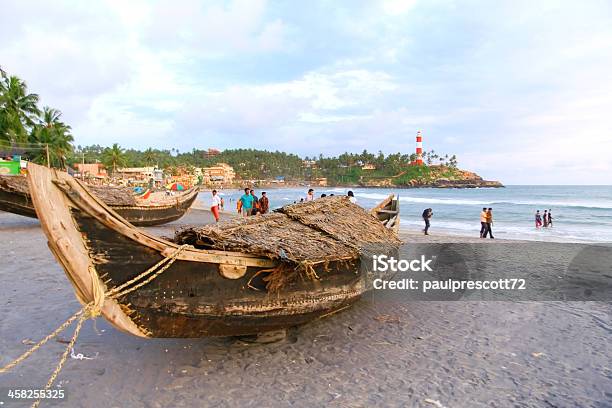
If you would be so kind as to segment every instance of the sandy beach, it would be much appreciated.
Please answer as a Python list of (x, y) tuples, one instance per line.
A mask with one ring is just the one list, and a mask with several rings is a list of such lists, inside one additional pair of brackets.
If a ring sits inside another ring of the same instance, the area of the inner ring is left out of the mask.
[[(612, 329), (612, 303), (604, 302), (407, 301), (397, 292), (375, 291), (346, 311), (289, 331), (286, 339), (270, 344), (252, 344), (238, 338), (171, 339), (142, 339), (120, 333), (102, 319), (86, 322), (74, 351), (86, 359), (70, 358), (59, 377), (58, 384), (66, 390), (66, 402), (44, 402), (42, 406), (82, 407), (303, 406), (369, 407), (374, 406), (457, 407), (612, 407), (610, 352)], [(49, 251), (37, 220), (0, 212), (2, 266), (0, 272), (0, 365), (6, 364), (28, 348), (28, 344), (47, 335), (80, 307), (62, 270)], [(541, 273), (552, 273), (570, 264), (581, 248), (571, 244), (531, 244), (532, 253), (505, 251), (504, 241), (439, 235), (423, 236), (415, 233), (401, 235), (406, 243), (401, 251), (410, 251), (415, 244), (477, 243), (485, 253), (478, 259), (510, 266), (527, 261), (542, 266)], [(9, 374), (0, 375), (0, 387), (43, 388), (70, 336), (69, 330), (47, 345)], [(187, 216), (171, 224), (147, 229), (157, 235), (172, 236), (175, 229), (183, 225), (209, 223), (212, 218), (208, 211), (190, 210)], [(14, 406), (0, 396), (5, 406)]]

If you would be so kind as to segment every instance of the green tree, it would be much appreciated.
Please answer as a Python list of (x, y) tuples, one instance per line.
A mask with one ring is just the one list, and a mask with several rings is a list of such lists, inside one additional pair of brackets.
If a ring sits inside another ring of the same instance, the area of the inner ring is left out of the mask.
[(148, 166), (155, 164), (157, 158), (157, 154), (156, 153), (152, 148), (148, 148), (148, 149), (144, 151), (142, 157), (144, 161), (147, 165)]
[(40, 112), (37, 106), (39, 99), (38, 94), (29, 94), (27, 90), (27, 84), (16, 76), (10, 76), (0, 68), (0, 141), (12, 143), (27, 142), (29, 130), (33, 128), (37, 116)]
[(105, 149), (102, 155), (102, 161), (107, 168), (112, 168), (115, 174), (117, 167), (125, 166), (126, 158), (125, 151), (115, 142), (112, 147)]
[[(29, 138), (29, 142), (41, 146), (41, 149), (36, 150), (32, 155), (33, 162), (44, 163), (50, 166), (58, 166), (62, 168), (66, 167), (66, 160), (68, 156), (73, 150), (72, 143), (74, 139), (70, 132), (71, 128), (60, 120), (62, 113), (58, 110), (48, 107), (44, 107), (42, 114), (38, 122), (34, 124)], [(50, 163), (47, 163), (47, 155), (45, 150), (42, 150), (42, 146), (48, 146)]]

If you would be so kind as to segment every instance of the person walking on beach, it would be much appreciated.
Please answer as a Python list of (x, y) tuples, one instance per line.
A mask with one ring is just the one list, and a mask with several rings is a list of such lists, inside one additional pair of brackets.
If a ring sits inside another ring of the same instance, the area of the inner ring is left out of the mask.
[(544, 210), (544, 213), (542, 219), (543, 223), (543, 227), (546, 228), (548, 227), (548, 214), (547, 210)]
[(552, 227), (553, 223), (552, 211), (550, 208), (548, 211), (548, 226), (551, 227)]
[(484, 238), (485, 233), (487, 230), (487, 208), (482, 208), (482, 212), (480, 214), (481, 229), (480, 230), (480, 238)]
[(314, 194), (314, 190), (312, 188), (308, 190), (306, 198), (305, 202), (306, 201), (313, 201), (315, 198)]
[(217, 223), (219, 222), (220, 214), (220, 208), (222, 208), (224, 204), (223, 199), (217, 194), (217, 190), (212, 190), (211, 207), (211, 211), (215, 219), (216, 224)]
[(432, 209), (430, 208), (424, 210), (422, 216), (425, 223), (425, 227), (423, 231), (424, 233), (424, 235), (429, 235), (428, 231), (430, 227), (430, 218), (432, 217), (433, 213)]
[(348, 191), (347, 196), (349, 197), (349, 201), (354, 204), (358, 203), (357, 202), (357, 200), (354, 196), (354, 195), (353, 191)]
[(253, 206), (250, 215), (257, 215), (259, 212), (259, 199), (256, 195), (254, 190), (252, 190), (250, 191), (252, 198), (253, 196)]
[(538, 230), (542, 225), (542, 218), (539, 210), (537, 210), (535, 216), (535, 225)]
[(259, 200), (259, 210), (261, 214), (265, 214), (268, 213), (269, 209), (269, 201), (266, 192), (262, 192), (261, 198)]
[(488, 208), (487, 212), (486, 213), (486, 229), (483, 238), (486, 238), (488, 233), (491, 239), (495, 239), (494, 238), (492, 234), (492, 229), (493, 219), (492, 208)]
[(241, 197), (239, 201), (240, 203), (240, 207), (242, 216), (246, 217), (250, 215), (253, 207), (253, 197), (250, 193), (250, 189), (245, 187), (244, 191), (245, 193)]

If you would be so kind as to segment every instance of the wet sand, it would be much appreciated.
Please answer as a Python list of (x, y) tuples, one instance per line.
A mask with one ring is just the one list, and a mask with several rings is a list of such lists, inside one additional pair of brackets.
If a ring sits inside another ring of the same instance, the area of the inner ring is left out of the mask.
[[(344, 312), (289, 331), (287, 339), (271, 344), (250, 344), (236, 338), (200, 339), (141, 339), (116, 331), (102, 319), (86, 322), (74, 351), (92, 360), (69, 359), (58, 380), (69, 397), (64, 403), (45, 403), (41, 406), (83, 407), (302, 406), (370, 407), (375, 406), (460, 407), (612, 407), (612, 367), (610, 363), (612, 330), (611, 302), (561, 302), (407, 301), (397, 294), (377, 290)], [(37, 340), (49, 333), (80, 307), (62, 270), (49, 251), (37, 220), (0, 212), (0, 254), (0, 366), (27, 350), (28, 339)], [(9, 374), (0, 375), (0, 387), (41, 388), (46, 382), (70, 336), (70, 330), (47, 345)], [(174, 229), (183, 225), (206, 222), (212, 218), (207, 211), (192, 210), (185, 218), (166, 226), (147, 228), (155, 234), (172, 236)], [(404, 235), (407, 249), (415, 242), (485, 241), (474, 238)], [(524, 262), (525, 258), (515, 253), (497, 253), (497, 262)], [(571, 260), (572, 252), (550, 254), (561, 265)], [(492, 245), (497, 240), (486, 240), (492, 250), (500, 246)]]

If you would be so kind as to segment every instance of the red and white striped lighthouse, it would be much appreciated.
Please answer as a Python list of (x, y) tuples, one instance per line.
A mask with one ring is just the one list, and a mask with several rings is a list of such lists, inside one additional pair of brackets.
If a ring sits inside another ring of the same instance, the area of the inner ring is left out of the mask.
[(416, 137), (416, 155), (417, 157), (415, 163), (417, 165), (423, 165), (423, 161), (422, 152), (423, 154), (422, 145), (422, 140), (421, 131), (418, 131)]

